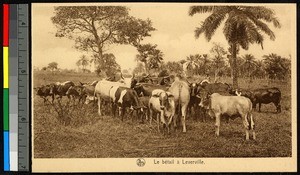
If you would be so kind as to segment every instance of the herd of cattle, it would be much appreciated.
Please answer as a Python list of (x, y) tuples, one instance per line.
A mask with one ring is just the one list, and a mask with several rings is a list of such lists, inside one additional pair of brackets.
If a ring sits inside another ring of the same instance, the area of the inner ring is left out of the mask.
[(186, 125), (185, 123), (187, 114), (192, 116), (201, 115), (203, 119), (207, 114), (212, 117), (215, 117), (215, 124), (216, 128), (215, 133), (219, 137), (220, 116), (227, 116), (228, 119), (231, 118), (241, 117), (245, 128), (246, 136), (247, 141), (249, 138), (249, 132), (251, 129), (255, 140), (254, 121), (252, 113), (252, 108), (256, 109), (257, 103), (261, 112), (261, 104), (273, 103), (276, 107), (276, 112), (281, 112), (281, 91), (277, 88), (270, 88), (250, 90), (238, 89), (233, 89), (228, 83), (210, 83), (207, 79), (190, 83), (187, 79), (180, 76), (176, 76), (173, 81), (166, 79), (156, 82), (148, 78), (134, 77), (128, 78), (122, 77), (117, 81), (107, 79), (88, 83), (80, 83), (80, 85), (76, 85), (71, 81), (67, 81), (63, 83), (53, 83), (34, 88), (37, 95), (43, 98), (45, 103), (48, 96), (52, 97), (52, 104), (55, 99), (60, 100), (64, 95), (71, 99), (78, 99), (78, 103), (83, 103), (88, 104), (93, 101), (98, 103), (98, 113), (101, 117), (104, 112), (100, 109), (107, 108), (107, 105), (111, 105), (112, 113), (114, 117), (117, 111), (122, 120), (126, 110), (131, 113), (136, 112), (136, 115), (143, 119), (149, 120), (150, 126), (152, 121), (153, 116), (156, 116), (158, 132), (162, 123), (163, 130), (169, 133), (172, 122), (175, 129), (181, 120), (182, 131), (186, 133)]

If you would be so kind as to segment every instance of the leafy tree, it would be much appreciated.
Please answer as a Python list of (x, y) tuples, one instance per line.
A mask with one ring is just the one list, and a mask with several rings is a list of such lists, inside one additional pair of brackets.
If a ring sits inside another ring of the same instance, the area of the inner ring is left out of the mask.
[(143, 63), (139, 63), (141, 62), (137, 63), (137, 66), (134, 68), (133, 73), (136, 74), (141, 74), (145, 72), (145, 69)]
[(145, 37), (150, 36), (150, 32), (155, 30), (152, 26), (152, 22), (148, 19), (146, 20), (138, 19), (129, 15), (129, 8), (122, 6), (60, 6), (54, 8), (55, 15), (51, 19), (57, 29), (56, 36), (59, 37), (65, 37), (75, 41), (75, 48), (82, 51), (91, 51), (94, 58), (99, 60), (97, 62), (101, 69), (107, 66), (101, 63), (104, 63), (108, 57), (104, 57), (104, 53), (111, 44), (131, 44), (136, 47), (140, 41)]
[(252, 72), (253, 76), (253, 77), (260, 78), (262, 79), (263, 77), (264, 79), (266, 74), (264, 62), (263, 60), (259, 60), (257, 61), (256, 62), (256, 63), (254, 71)]
[[(224, 73), (225, 63), (225, 56), (226, 52), (224, 48), (218, 43), (213, 43), (213, 46), (210, 51), (213, 56), (212, 62), (212, 66), (215, 71), (214, 73), (215, 77), (215, 81), (219, 75), (220, 77), (220, 74)], [(223, 70), (223, 72), (220, 71)]]
[(281, 80), (285, 78), (289, 75), (290, 77), (291, 71), (291, 60), (282, 57), (276, 54), (272, 53), (271, 54), (262, 56), (264, 57), (265, 70), (271, 79), (281, 79)]
[(121, 72), (121, 70), (120, 65), (114, 60), (116, 59), (114, 55), (111, 53), (107, 54), (103, 54), (102, 61), (103, 62), (98, 62), (101, 59), (97, 59), (98, 54), (93, 56), (96, 57), (97, 60), (97, 65), (96, 72), (99, 76), (101, 72), (104, 71), (107, 77), (111, 77), (111, 76), (116, 74), (117, 72)]
[(158, 45), (146, 44), (142, 44), (144, 45), (140, 45), (137, 47), (138, 53), (136, 56), (136, 60), (141, 62), (144, 63), (147, 74), (148, 73), (150, 69), (154, 69), (158, 68), (160, 64), (163, 60), (163, 54), (160, 50), (156, 48), (157, 46)]
[(173, 73), (173, 74), (177, 73), (181, 73), (182, 71), (182, 64), (179, 62), (171, 61), (169, 61), (165, 63), (163, 65), (162, 63), (161, 69), (167, 69), (169, 73)]
[(234, 88), (238, 88), (237, 51), (240, 47), (246, 50), (248, 49), (250, 44), (256, 43), (261, 45), (263, 50), (263, 44), (264, 38), (262, 33), (267, 34), (271, 40), (275, 40), (275, 35), (268, 26), (265, 22), (271, 23), (276, 27), (280, 27), (280, 24), (275, 15), (274, 11), (268, 8), (260, 6), (191, 6), (189, 10), (189, 15), (192, 16), (198, 13), (211, 13), (204, 21), (201, 26), (196, 28), (195, 33), (195, 37), (198, 38), (203, 33), (208, 41), (210, 41), (215, 32), (222, 22), (225, 20), (225, 24), (223, 30), (226, 39), (231, 49), (232, 64), (233, 84)]
[(53, 71), (58, 69), (58, 63), (56, 62), (52, 62), (48, 64), (48, 70), (49, 68), (52, 72)]

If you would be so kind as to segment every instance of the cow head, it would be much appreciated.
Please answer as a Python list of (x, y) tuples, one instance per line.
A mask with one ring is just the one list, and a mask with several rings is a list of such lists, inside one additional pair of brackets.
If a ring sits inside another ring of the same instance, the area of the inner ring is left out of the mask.
[(199, 86), (198, 88), (199, 84), (197, 83), (192, 83), (190, 84), (191, 96), (196, 96), (197, 95), (199, 91)]
[(152, 96), (159, 99), (160, 107), (161, 110), (163, 110), (168, 107), (169, 107), (170, 103), (170, 99), (175, 97), (169, 92), (161, 91), (160, 91), (157, 93), (152, 94)]
[(83, 87), (81, 86), (73, 86), (69, 87), (69, 88), (66, 93), (67, 97), (68, 95), (72, 95), (81, 96), (85, 94), (83, 94), (84, 90), (83, 92)]
[(204, 89), (202, 89), (197, 96), (197, 97), (201, 99), (199, 105), (199, 106), (203, 108), (208, 109), (210, 105), (210, 96), (211, 94), (207, 91)]
[(52, 83), (52, 84), (49, 85), (49, 89), (50, 89), (49, 93), (50, 95), (54, 95), (55, 91), (56, 93), (57, 85)]

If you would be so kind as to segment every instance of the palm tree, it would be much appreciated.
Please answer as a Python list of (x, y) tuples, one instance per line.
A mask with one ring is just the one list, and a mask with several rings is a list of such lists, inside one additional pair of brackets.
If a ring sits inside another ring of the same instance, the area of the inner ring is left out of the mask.
[(264, 60), (263, 60), (266, 66), (265, 69), (271, 79), (283, 79), (288, 75), (290, 75), (291, 67), (291, 60), (284, 58), (276, 54), (272, 53), (268, 55), (264, 55)]
[(81, 65), (84, 72), (86, 70), (86, 66), (90, 65), (89, 64), (89, 61), (87, 57), (84, 55), (82, 55), (78, 61), (77, 60), (76, 64), (79, 68), (79, 65)]
[(199, 68), (199, 64), (201, 57), (201, 55), (197, 54), (193, 55), (191, 55), (186, 58), (187, 62), (185, 63), (187, 63), (186, 67), (187, 65), (187, 70), (191, 70), (191, 72), (195, 74), (196, 73), (198, 68)]
[(189, 11), (189, 15), (192, 16), (198, 13), (212, 13), (204, 21), (201, 26), (196, 28), (195, 33), (195, 37), (198, 38), (203, 33), (208, 41), (210, 41), (215, 32), (222, 22), (226, 19), (223, 30), (226, 39), (232, 50), (232, 63), (233, 85), (236, 89), (238, 86), (237, 63), (236, 61), (238, 48), (240, 47), (246, 50), (248, 49), (250, 44), (256, 43), (261, 45), (263, 50), (263, 44), (264, 38), (262, 34), (263, 33), (267, 34), (271, 40), (275, 40), (275, 35), (268, 26), (265, 22), (272, 23), (274, 26), (279, 28), (280, 24), (275, 15), (274, 11), (268, 8), (259, 6), (191, 6)]
[(250, 77), (250, 82), (252, 77), (251, 74), (254, 71), (257, 64), (255, 60), (255, 57), (251, 54), (244, 54), (246, 55), (242, 56), (243, 61), (244, 59), (244, 64), (243, 62), (242, 66), (248, 74), (249, 75), (247, 75), (249, 79)]

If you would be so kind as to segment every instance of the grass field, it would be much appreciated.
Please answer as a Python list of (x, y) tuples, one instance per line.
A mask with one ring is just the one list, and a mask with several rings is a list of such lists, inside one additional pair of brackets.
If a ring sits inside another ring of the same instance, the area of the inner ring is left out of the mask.
[[(282, 93), (282, 112), (278, 114), (275, 113), (276, 109), (273, 104), (263, 105), (261, 114), (254, 110), (253, 115), (256, 120), (256, 126), (257, 140), (245, 141), (245, 134), (240, 117), (227, 123), (221, 120), (220, 133), (220, 137), (214, 137), (214, 120), (209, 120), (205, 122), (188, 117), (186, 122), (187, 128), (187, 132), (183, 134), (180, 128), (166, 136), (158, 132), (155, 123), (152, 127), (146, 122), (143, 124), (136, 120), (132, 120), (128, 116), (123, 122), (118, 118), (114, 118), (110, 116), (99, 117), (97, 113), (97, 107), (92, 104), (86, 106), (76, 108), (70, 117), (70, 124), (66, 126), (60, 123), (57, 119), (57, 114), (51, 106), (44, 105), (43, 100), (34, 94), (33, 97), (33, 126), (34, 158), (98, 158), (121, 157), (232, 157), (290, 157), (292, 153), (291, 139), (292, 135), (291, 128), (291, 85), (290, 81), (282, 82), (273, 82), (269, 83), (264, 80), (254, 80), (253, 84), (247, 81), (239, 80), (240, 87), (250, 89), (262, 87), (279, 87)], [(52, 74), (41, 72), (34, 72), (33, 87), (54, 82), (71, 80), (76, 83), (80, 82), (91, 82), (98, 79), (94, 74), (84, 74), (68, 73)], [(226, 82), (231, 82), (229, 78), (224, 80)]]

